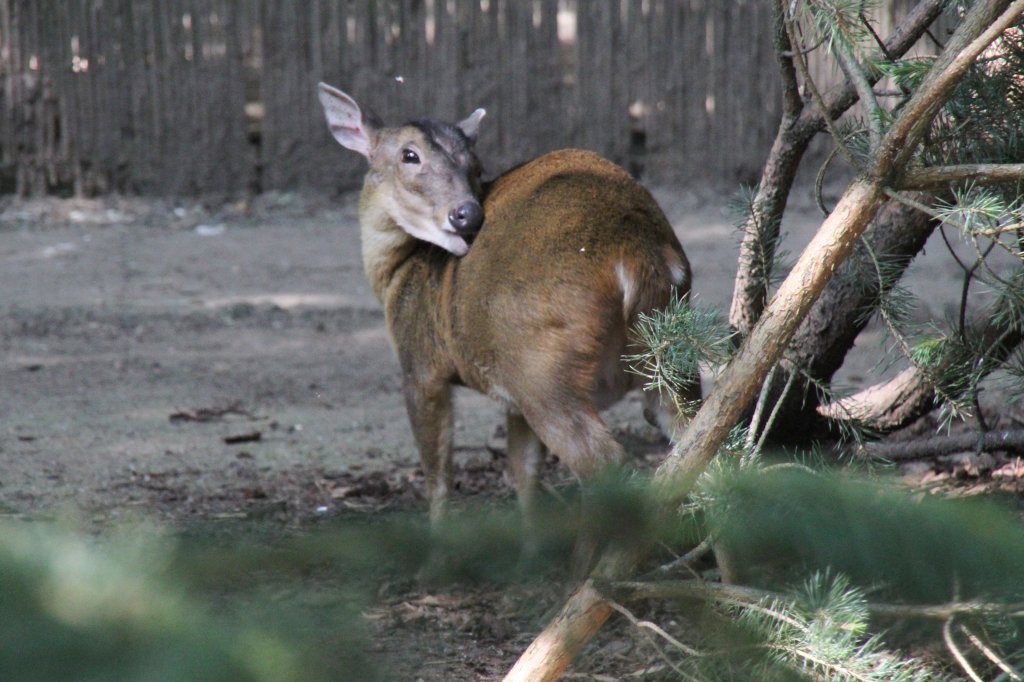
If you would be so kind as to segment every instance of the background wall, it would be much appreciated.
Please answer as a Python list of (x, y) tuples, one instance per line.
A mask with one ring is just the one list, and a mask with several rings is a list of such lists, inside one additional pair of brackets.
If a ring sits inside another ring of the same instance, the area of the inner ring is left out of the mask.
[[(425, 114), (457, 120), (481, 105), (488, 110), (480, 142), (484, 163), (493, 173), (549, 149), (578, 145), (601, 152), (651, 182), (694, 180), (730, 186), (755, 180), (779, 119), (777, 66), (772, 53), (770, 3), (763, 0), (376, 0), (0, 0), (0, 192), (96, 194), (111, 191), (151, 194), (231, 194), (274, 189), (331, 189), (358, 186), (364, 167), (355, 156), (343, 154), (326, 132), (314, 88), (320, 79), (341, 87), (392, 124)], [(888, 0), (874, 17), (877, 31), (885, 35), (908, 1)], [(835, 82), (835, 74), (820, 72), (823, 87)]]

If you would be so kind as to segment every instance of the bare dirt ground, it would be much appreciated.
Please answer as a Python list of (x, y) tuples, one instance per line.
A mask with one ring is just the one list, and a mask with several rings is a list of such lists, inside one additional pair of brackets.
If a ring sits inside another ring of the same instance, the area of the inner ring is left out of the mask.
[[(32, 519), (71, 515), (96, 528), (141, 516), (179, 527), (196, 520), (266, 517), (286, 526), (345, 511), (419, 506), (417, 458), (404, 412), (397, 369), (379, 308), (362, 276), (354, 194), (336, 199), (275, 194), (244, 202), (216, 206), (135, 199), (4, 201), (0, 211), (0, 516)], [(372, 617), (383, 632), (425, 620), (435, 623), (435, 643), (409, 657), (402, 672), (410, 679), (486, 679), (499, 674), (531, 636), (495, 617), (494, 594), (385, 594), (386, 609)], [(665, 189), (656, 192), (692, 261), (698, 300), (728, 312), (738, 240), (724, 198)], [(458, 393), (457, 456), (461, 494), (509, 495), (501, 482), (503, 416), (487, 399), (468, 392)], [(912, 270), (911, 282), (926, 285), (919, 315), (940, 317), (956, 308), (960, 289), (959, 269), (935, 244)], [(635, 397), (614, 410), (608, 420), (634, 451), (654, 458), (666, 448), (644, 423)], [(852, 386), (875, 382), (873, 367), (884, 349), (876, 332), (862, 340), (842, 376)], [(791, 252), (797, 253), (820, 220), (807, 197), (798, 198), (786, 228)], [(617, 656), (634, 645), (612, 637), (601, 644)]]
[[(406, 422), (397, 369), (379, 308), (362, 276), (354, 195), (331, 201), (275, 194), (251, 202), (211, 208), (134, 200), (11, 202), (0, 216), (2, 387), (0, 394), (0, 504), (10, 513), (31, 515), (69, 510), (103, 521), (138, 512), (174, 519), (183, 515), (237, 512), (235, 491), (278, 476), (312, 477), (314, 472), (387, 471), (397, 466), (415, 469), (416, 454)], [(734, 228), (717, 207), (697, 207), (697, 197), (666, 198), (677, 209), (673, 217), (695, 267), (698, 294), (709, 305), (726, 306), (735, 262)], [(467, 390), (458, 394), (457, 444), (470, 460), (500, 441), (501, 412), (486, 399)], [(610, 417), (617, 429), (646, 431), (634, 401)], [(338, 505), (329, 495), (284, 501), (300, 513)]]

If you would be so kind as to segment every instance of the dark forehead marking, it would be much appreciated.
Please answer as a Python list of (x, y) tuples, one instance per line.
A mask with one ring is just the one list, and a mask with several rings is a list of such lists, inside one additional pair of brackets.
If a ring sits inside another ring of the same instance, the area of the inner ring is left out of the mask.
[(449, 155), (467, 151), (469, 147), (469, 141), (465, 134), (456, 126), (450, 123), (430, 118), (422, 118), (410, 122), (409, 125), (418, 129), (423, 133), (428, 142), (442, 152)]

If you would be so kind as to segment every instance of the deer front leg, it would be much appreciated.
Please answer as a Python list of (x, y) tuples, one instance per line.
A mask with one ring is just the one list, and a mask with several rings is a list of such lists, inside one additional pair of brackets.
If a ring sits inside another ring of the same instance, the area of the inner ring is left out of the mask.
[(406, 378), (404, 389), (407, 409), (425, 477), (427, 497), (429, 501), (431, 525), (435, 527), (446, 516), (449, 493), (452, 483), (452, 459), (453, 417), (450, 385), (446, 382), (419, 383)]

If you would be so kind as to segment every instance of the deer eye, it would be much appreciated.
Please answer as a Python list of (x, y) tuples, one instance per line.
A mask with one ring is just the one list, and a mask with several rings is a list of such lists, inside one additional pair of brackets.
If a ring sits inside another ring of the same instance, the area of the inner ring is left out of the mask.
[(420, 159), (417, 153), (409, 149), (402, 150), (402, 162), (408, 164), (420, 164)]

